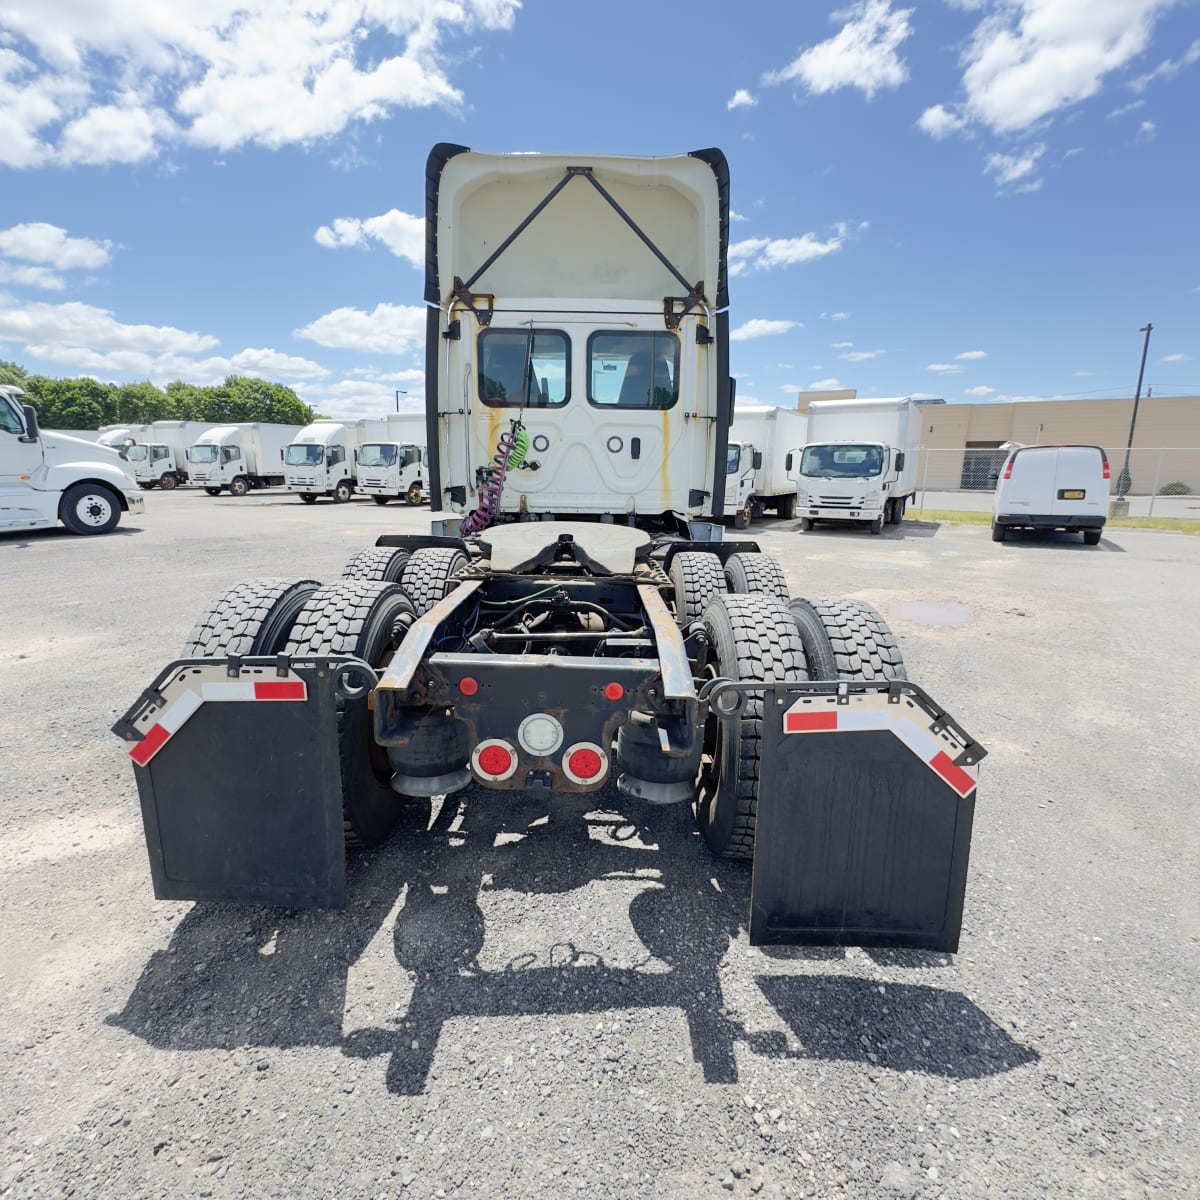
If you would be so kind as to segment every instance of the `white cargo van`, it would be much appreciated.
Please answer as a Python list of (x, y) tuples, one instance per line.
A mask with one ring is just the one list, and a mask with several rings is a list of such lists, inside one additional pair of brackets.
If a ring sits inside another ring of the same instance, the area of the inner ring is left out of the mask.
[(1014, 447), (1010, 452), (998, 477), (993, 506), (992, 540), (1003, 541), (1008, 530), (1014, 528), (1081, 531), (1086, 544), (1094, 545), (1100, 542), (1109, 503), (1110, 469), (1105, 451), (1098, 446), (1080, 445)]

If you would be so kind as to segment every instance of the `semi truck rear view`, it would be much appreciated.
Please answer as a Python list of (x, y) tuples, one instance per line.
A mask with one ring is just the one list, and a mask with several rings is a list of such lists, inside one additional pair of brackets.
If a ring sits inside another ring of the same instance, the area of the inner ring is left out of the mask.
[(859, 601), (795, 595), (778, 562), (749, 540), (722, 541), (728, 434), (732, 416), (727, 283), (729, 184), (725, 158), (717, 149), (664, 158), (494, 155), (439, 144), (427, 161), (427, 405), (433, 520), (429, 535), (386, 535), (349, 555), (341, 579), (320, 583), (303, 572), (232, 585), (199, 620), (179, 660), (169, 663), (116, 726), (134, 764), (157, 896), (306, 906), (346, 903), (345, 847), (379, 842), (407, 804), (472, 789), (496, 805), (529, 790), (549, 797), (607, 791), (624, 806), (689, 805), (713, 853), (752, 860), (750, 941), (917, 946), (953, 950), (958, 944), (981, 747), (906, 674), (896, 641), (877, 612)]

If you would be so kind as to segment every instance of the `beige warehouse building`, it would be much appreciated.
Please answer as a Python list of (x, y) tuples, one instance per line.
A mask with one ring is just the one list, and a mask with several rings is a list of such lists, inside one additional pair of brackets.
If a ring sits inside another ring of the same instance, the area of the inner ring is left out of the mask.
[[(1002, 443), (1047, 444), (1085, 443), (1103, 446), (1109, 455), (1114, 481), (1124, 462), (1133, 406), (1133, 398), (1030, 401), (1026, 402), (922, 405), (923, 470), (930, 488), (978, 488), (988, 486), (988, 476), (1003, 455), (997, 452)], [(1150, 397), (1140, 400), (1129, 468), (1133, 494), (1148, 494), (1178, 481), (1200, 494), (1200, 396)], [(804, 412), (812, 400), (831, 397), (801, 392), (798, 408)]]

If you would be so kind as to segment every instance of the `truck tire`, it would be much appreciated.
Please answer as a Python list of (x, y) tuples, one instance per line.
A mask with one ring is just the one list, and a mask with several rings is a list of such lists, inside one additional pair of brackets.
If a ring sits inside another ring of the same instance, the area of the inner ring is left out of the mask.
[(1086, 545), (1094, 546), (1100, 543), (1102, 535), (1102, 530), (1098, 529), (1083, 530), (1083, 540)]
[(318, 498), (315, 493), (300, 493), (299, 496), (302, 502), (306, 504), (315, 504)]
[(387, 496), (375, 495), (372, 498), (375, 504), (382, 506), (387, 504), (391, 497)]
[(426, 547), (414, 551), (404, 567), (401, 582), (411, 599), (418, 615), (422, 615), (447, 595), (456, 585), (457, 576), (468, 564), (467, 556), (457, 549), (440, 547)]
[(883, 516), (881, 515), (870, 522), (869, 531), (871, 535), (881, 535), (884, 522)]
[(422, 502), (423, 495), (420, 483), (413, 482), (407, 491), (405, 496), (406, 504), (410, 506), (417, 506)]
[(183, 648), (183, 657), (194, 658), (263, 655), (272, 655), (280, 652), (286, 643), (298, 614), (320, 585), (318, 581), (310, 579), (265, 579), (240, 583), (226, 590), (198, 620)]
[[(394, 583), (344, 580), (318, 588), (300, 611), (285, 650), (294, 656), (355, 655), (378, 669), (387, 665), (396, 647), (395, 627), (409, 624), (415, 614), (407, 594)], [(354, 698), (337, 697), (337, 723), (344, 826), (347, 846), (370, 846), (385, 838), (399, 817), (404, 801), (389, 785), (393, 772), (384, 749), (375, 742), (368, 694)]]
[(174, 490), (178, 485), (178, 477), (172, 472), (166, 472), (159, 481), (159, 486), (164, 490)]
[(780, 519), (787, 520), (793, 519), (795, 515), (797, 499), (796, 494), (790, 494), (779, 499), (777, 506), (777, 512)]
[(753, 518), (753, 505), (749, 499), (734, 513), (733, 523), (733, 527), (738, 530), (742, 530), (748, 528)]
[(991, 527), (991, 540), (994, 542), (1001, 542), (1005, 541), (1007, 533), (1007, 527), (993, 520)]
[(102, 534), (109, 532), (118, 525), (122, 509), (118, 496), (107, 485), (91, 483), (78, 483), (67, 489), (59, 504), (59, 518), (70, 532), (80, 535)]
[[(763, 695), (748, 693), (739, 717), (722, 721), (710, 710), (705, 728), (703, 761), (698, 779), (696, 814), (699, 827), (713, 853), (732, 858), (749, 858), (753, 856), (760, 771)], [(713, 677), (773, 682), (807, 679), (802, 642), (794, 620), (785, 605), (772, 597), (756, 595), (728, 595), (715, 598), (705, 610), (703, 620), (711, 645), (708, 673)]]
[(810, 601), (803, 599), (793, 599), (787, 606), (797, 627), (803, 646), (808, 677), (813, 680), (837, 680), (838, 672), (833, 644), (823, 619)]
[(232, 496), (239, 497), (245, 496), (250, 491), (250, 482), (245, 476), (237, 476), (229, 483), (229, 491)]
[(219, 496), (223, 489), (219, 487), (209, 487), (205, 486), (204, 491), (210, 496)]
[(366, 581), (401, 583), (404, 569), (411, 555), (409, 550), (384, 547), (371, 547), (357, 552), (347, 562), (342, 573), (342, 578)]
[(345, 503), (349, 501), (353, 493), (353, 489), (349, 482), (345, 480), (340, 480), (334, 487), (332, 491), (332, 498), (335, 503)]
[(675, 587), (676, 609), (676, 621), (682, 627), (701, 617), (709, 602), (716, 596), (723, 594), (728, 590), (725, 576), (721, 562), (717, 555), (707, 552), (686, 551), (677, 554), (672, 558), (669, 575)]
[(762, 594), (772, 596), (786, 603), (791, 597), (781, 564), (773, 555), (761, 553), (736, 553), (727, 560), (724, 567), (724, 574), (729, 593), (738, 594)]
[[(880, 614), (870, 605), (851, 599), (813, 599), (805, 601), (822, 625), (831, 643), (837, 674), (829, 677), (845, 680), (904, 680), (908, 678), (901, 654), (894, 635)], [(792, 616), (796, 616), (793, 602)]]
[(804, 518), (803, 523), (803, 527), (806, 532), (811, 532), (815, 527), (815, 520), (811, 518)]

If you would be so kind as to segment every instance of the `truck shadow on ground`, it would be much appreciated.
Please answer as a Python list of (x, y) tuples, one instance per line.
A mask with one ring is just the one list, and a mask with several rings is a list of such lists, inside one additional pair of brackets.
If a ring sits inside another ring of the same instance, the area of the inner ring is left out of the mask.
[(1080, 534), (1062, 531), (1013, 529), (1008, 531), (1005, 541), (998, 548), (1017, 553), (1029, 550), (1048, 550), (1093, 553), (1111, 552), (1126, 553), (1124, 548), (1104, 536), (1098, 545), (1089, 545), (1084, 543)]
[[(154, 952), (123, 1009), (107, 1020), (161, 1049), (328, 1046), (358, 1058), (386, 1057), (388, 1089), (409, 1095), (424, 1091), (444, 1025), (449, 1019), (562, 1015), (674, 1006), (687, 1017), (692, 1055), (709, 1083), (737, 1082), (736, 1048), (778, 1059), (870, 1061), (882, 1068), (974, 1079), (1010, 1070), (1037, 1059), (962, 994), (930, 986), (872, 980), (845, 975), (764, 973), (754, 979), (790, 1033), (752, 1031), (722, 999), (720, 967), (748, 914), (750, 871), (740, 864), (714, 861), (695, 833), (690, 810), (663, 809), (633, 821), (608, 798), (556, 801), (550, 819), (545, 801), (514, 802), (467, 795), (444, 803), (427, 829), (419, 820), (352, 865), (348, 908), (331, 912), (197, 905), (179, 923), (166, 950)], [(579, 894), (579, 944), (554, 939), (550, 923), (498, 969), (481, 967), (489, 893)], [(403, 976), (395, 986), (397, 1005), (375, 985), (371, 1000), (390, 1015), (345, 1033), (348, 975), (402, 899), (390, 936)], [(608, 938), (587, 933), (601, 920), (589, 884), (637, 890), (627, 909), (632, 932), (607, 928)], [(921, 966), (945, 957), (908, 954), (889, 961)], [(813, 953), (817, 962), (841, 951)]]
[[(0, 532), (0, 547), (19, 549), (25, 549), (36, 543), (59, 541), (77, 541), (80, 536), (63, 527), (59, 526), (33, 530), (7, 531)], [(144, 531), (141, 527), (127, 525), (122, 523), (107, 533), (99, 536), (107, 538), (140, 534)]]
[(907, 518), (898, 526), (886, 526), (881, 533), (872, 538), (865, 525), (852, 525), (818, 524), (812, 530), (804, 531), (800, 521), (780, 522), (762, 531), (771, 532), (801, 533), (805, 538), (860, 538), (864, 541), (872, 541), (876, 538), (887, 541), (902, 541), (910, 539), (926, 539), (936, 537), (941, 527), (939, 522)]

